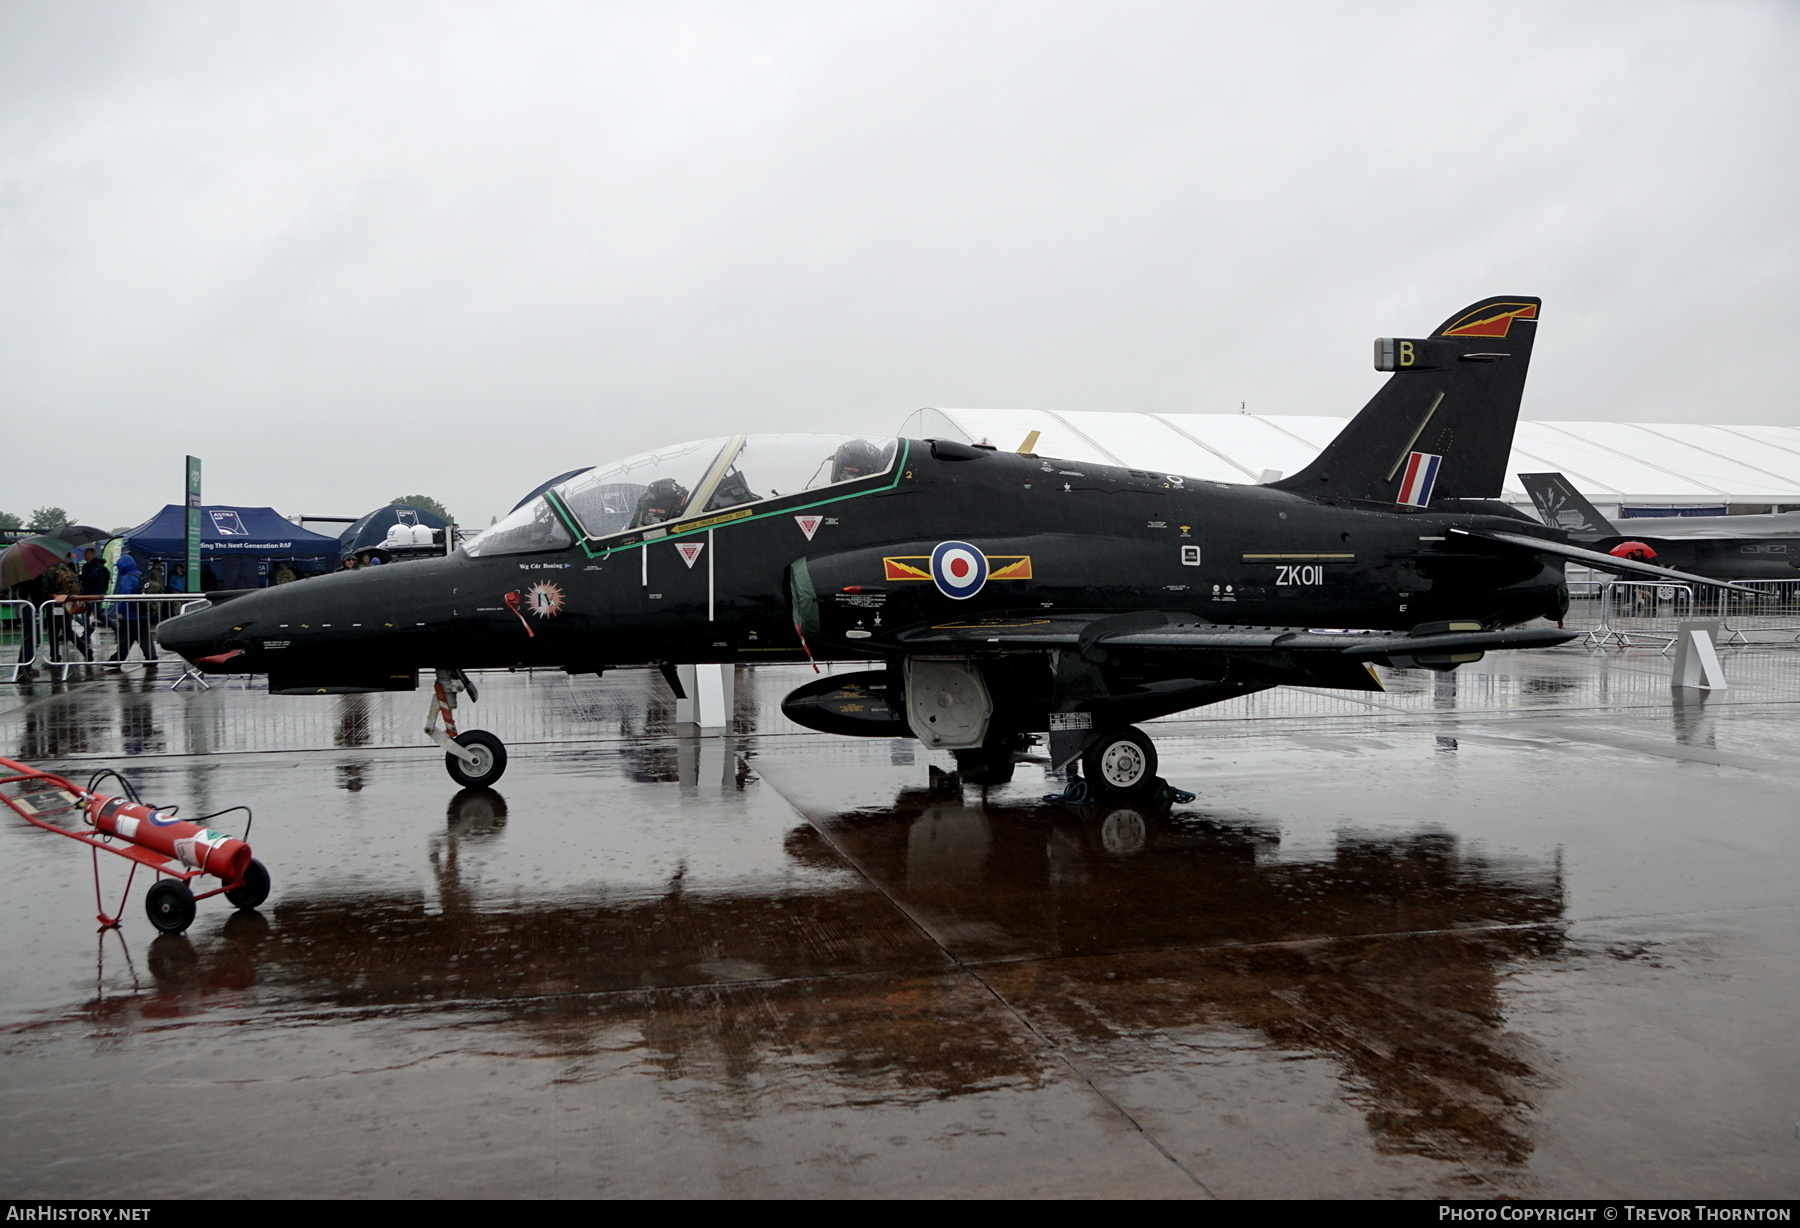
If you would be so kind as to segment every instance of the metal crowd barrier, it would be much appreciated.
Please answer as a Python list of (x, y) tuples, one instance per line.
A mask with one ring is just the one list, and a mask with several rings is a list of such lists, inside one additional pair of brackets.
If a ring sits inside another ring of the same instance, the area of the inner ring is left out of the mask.
[(1755, 635), (1773, 636), (1777, 641), (1800, 642), (1800, 578), (1793, 581), (1732, 581), (1764, 594), (1757, 597), (1715, 589), (1657, 581), (1570, 582), (1571, 606), (1564, 625), (1586, 628), (1582, 639), (1586, 645), (1655, 646), (1667, 651), (1676, 639), (1678, 623), (1685, 619), (1718, 619), (1721, 625), (1719, 646), (1749, 645)]
[(1800, 579), (1791, 581), (1735, 581), (1766, 595), (1756, 598), (1725, 592), (1720, 594), (1717, 611), (1727, 633), (1726, 642), (1749, 644), (1749, 633), (1769, 633), (1800, 640)]
[(32, 665), (38, 655), (37, 610), (30, 602), (21, 600), (0, 600), (0, 659), (8, 663), (1, 667), (9, 671), (8, 682), (16, 682), (21, 672)]
[[(157, 650), (154, 638), (156, 627), (165, 619), (207, 603), (203, 599), (181, 594), (90, 596), (40, 602), (26, 621), (34, 651), (23, 654), (12, 669), (12, 681), (26, 665), (46, 667), (64, 678), (70, 668), (77, 666), (171, 661), (188, 672), (185, 661)], [(31, 609), (30, 602), (1, 603)]]
[(1618, 581), (1602, 581), (1598, 587), (1598, 624), (1584, 635), (1583, 642), (1593, 648), (1615, 642), (1624, 647), (1640, 646), (1644, 641), (1666, 650), (1677, 639), (1679, 622), (1706, 615), (1707, 609), (1696, 610), (1696, 599), (1691, 586), (1657, 581)]

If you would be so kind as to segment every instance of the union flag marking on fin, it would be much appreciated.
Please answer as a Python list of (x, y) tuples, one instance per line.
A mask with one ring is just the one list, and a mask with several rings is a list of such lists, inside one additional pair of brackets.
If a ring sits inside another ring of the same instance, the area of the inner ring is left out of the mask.
[(1443, 330), (1441, 336), (1458, 336), (1506, 338), (1514, 319), (1536, 320), (1539, 305), (1523, 303), (1494, 303), (1471, 313)]
[(691, 569), (703, 550), (705, 543), (701, 542), (678, 542), (676, 547), (686, 566)]
[(1397, 499), (1398, 504), (1423, 507), (1429, 504), (1442, 461), (1442, 455), (1413, 452), (1409, 457)]
[(820, 515), (797, 515), (793, 518), (809, 542), (811, 541), (823, 521), (824, 517)]

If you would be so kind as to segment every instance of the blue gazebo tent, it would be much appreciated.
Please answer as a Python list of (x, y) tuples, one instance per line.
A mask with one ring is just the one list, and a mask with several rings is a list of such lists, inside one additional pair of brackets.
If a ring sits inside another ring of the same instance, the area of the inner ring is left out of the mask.
[[(339, 539), (299, 527), (269, 508), (210, 505), (201, 508), (201, 555), (203, 571), (211, 571), (218, 589), (262, 588), (278, 562), (287, 559), (296, 572), (303, 574), (334, 569), (338, 561)], [(185, 561), (185, 507), (168, 504), (150, 520), (122, 534), (126, 549), (144, 570), (159, 559), (167, 568)], [(188, 591), (197, 591), (190, 579)]]

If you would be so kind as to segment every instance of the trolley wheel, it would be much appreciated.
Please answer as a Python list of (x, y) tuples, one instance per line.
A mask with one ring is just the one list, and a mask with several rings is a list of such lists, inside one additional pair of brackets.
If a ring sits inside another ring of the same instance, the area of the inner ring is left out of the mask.
[(1082, 755), (1083, 777), (1100, 793), (1129, 794), (1145, 791), (1156, 781), (1157, 755), (1153, 743), (1145, 734), (1131, 726), (1101, 735)]
[(507, 763), (507, 755), (503, 742), (496, 736), (484, 730), (469, 730), (455, 738), (456, 743), (474, 752), (473, 763), (466, 762), (454, 754), (446, 753), (446, 767), (452, 778), (465, 787), (484, 787), (493, 785), (503, 774)]
[(265, 901), (270, 893), (271, 879), (265, 866), (258, 860), (252, 859), (246, 872), (241, 886), (224, 891), (225, 898), (238, 909), (244, 910), (255, 909)]
[(197, 905), (191, 890), (185, 882), (173, 879), (162, 879), (151, 886), (146, 894), (146, 910), (151, 924), (159, 931), (166, 934), (180, 934), (191, 925), (197, 914)]

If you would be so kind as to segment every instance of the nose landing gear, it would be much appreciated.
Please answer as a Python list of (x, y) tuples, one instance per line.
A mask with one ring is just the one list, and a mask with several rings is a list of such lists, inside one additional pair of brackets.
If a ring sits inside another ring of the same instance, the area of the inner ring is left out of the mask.
[(507, 755), (502, 739), (482, 729), (457, 733), (454, 715), (458, 694), (467, 692), (472, 702), (478, 700), (478, 693), (472, 681), (459, 669), (441, 669), (436, 670), (436, 679), (424, 729), (425, 734), (446, 750), (446, 768), (451, 777), (464, 787), (489, 787), (503, 775), (507, 762)]
[(457, 736), (453, 741), (468, 754), (467, 760), (453, 753), (446, 753), (446, 768), (451, 777), (464, 787), (488, 787), (503, 774), (507, 761), (506, 749), (498, 737), (484, 730), (471, 730)]

